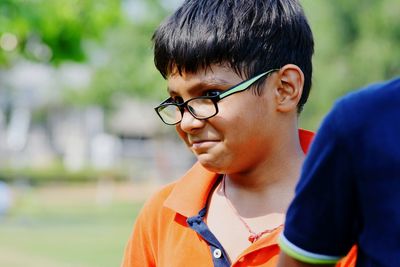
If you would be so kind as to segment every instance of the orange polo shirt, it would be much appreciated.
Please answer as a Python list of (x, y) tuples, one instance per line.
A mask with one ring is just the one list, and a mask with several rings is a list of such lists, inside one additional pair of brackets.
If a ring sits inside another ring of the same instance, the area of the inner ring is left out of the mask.
[[(150, 198), (143, 207), (136, 221), (132, 234), (126, 247), (122, 267), (140, 267), (153, 266), (166, 267), (185, 266), (208, 267), (213, 266), (213, 257), (221, 256), (212, 252), (207, 241), (188, 226), (187, 219), (197, 215), (206, 205), (212, 189), (217, 181), (219, 174), (210, 172), (197, 163), (181, 178), (175, 182), (166, 186)], [(278, 239), (282, 226), (270, 234), (265, 236), (249, 246), (231, 265), (236, 267), (243, 266), (276, 266), (280, 250), (278, 244)], [(306, 153), (313, 137), (313, 133), (300, 129), (299, 134), (302, 148)], [(340, 266), (355, 266), (355, 252), (354, 256), (344, 260), (350, 262)]]

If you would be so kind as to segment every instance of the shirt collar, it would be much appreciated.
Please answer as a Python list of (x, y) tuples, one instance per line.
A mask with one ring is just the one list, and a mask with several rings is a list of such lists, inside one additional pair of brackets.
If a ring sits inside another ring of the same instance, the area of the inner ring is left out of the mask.
[[(165, 201), (164, 206), (171, 209), (180, 214), (188, 218), (197, 215), (200, 210), (205, 207), (211, 190), (218, 178), (219, 174), (207, 170), (197, 161), (190, 170), (180, 179), (176, 183), (174, 188), (171, 193)], [(299, 129), (300, 144), (304, 152), (306, 154), (314, 136), (313, 132), (301, 129)]]

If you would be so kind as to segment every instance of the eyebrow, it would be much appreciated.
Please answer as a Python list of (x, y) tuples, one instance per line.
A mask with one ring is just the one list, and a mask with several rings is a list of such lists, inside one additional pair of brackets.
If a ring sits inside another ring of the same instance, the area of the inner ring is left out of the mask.
[[(232, 83), (224, 79), (214, 77), (212, 78), (203, 80), (189, 88), (188, 87), (188, 92), (193, 94), (205, 87), (218, 87), (224, 86), (228, 87), (226, 89), (230, 88), (230, 87), (234, 86)], [(169, 87), (167, 87), (167, 92), (170, 94), (176, 94), (178, 93)]]

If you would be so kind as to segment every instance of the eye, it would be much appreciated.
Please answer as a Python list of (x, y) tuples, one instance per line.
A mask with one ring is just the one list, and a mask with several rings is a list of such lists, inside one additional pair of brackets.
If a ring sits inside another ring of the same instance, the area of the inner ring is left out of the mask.
[(215, 96), (220, 94), (221, 92), (221, 90), (215, 89), (211, 89), (213, 90), (208, 90), (204, 92), (204, 96)]
[(177, 96), (171, 96), (170, 99), (170, 103), (177, 103), (179, 104), (184, 102), (182, 98), (183, 97)]

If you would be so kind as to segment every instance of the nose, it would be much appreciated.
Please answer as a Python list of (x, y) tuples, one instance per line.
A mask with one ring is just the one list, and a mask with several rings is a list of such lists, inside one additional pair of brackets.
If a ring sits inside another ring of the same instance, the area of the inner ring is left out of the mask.
[(190, 133), (194, 131), (196, 129), (198, 129), (204, 126), (205, 120), (201, 120), (197, 119), (185, 108), (183, 113), (182, 115), (182, 119), (180, 123), (180, 128), (184, 131), (188, 133)]

